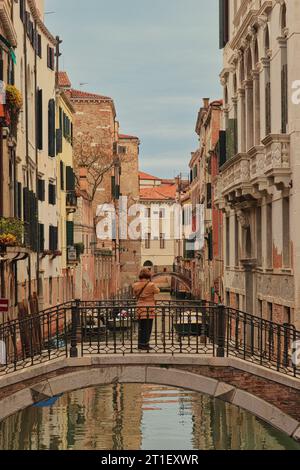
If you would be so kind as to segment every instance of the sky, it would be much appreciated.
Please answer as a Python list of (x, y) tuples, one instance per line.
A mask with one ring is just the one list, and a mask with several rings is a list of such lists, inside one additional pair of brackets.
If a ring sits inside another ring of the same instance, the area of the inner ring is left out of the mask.
[(181, 173), (187, 176), (190, 154), (199, 146), (195, 129), (196, 118), (204, 97), (215, 99), (221, 98), (222, 94), (219, 78), (221, 68), (221, 53), (218, 48), (218, 0), (84, 0), (45, 0), (46, 24), (54, 35), (59, 35), (63, 41), (62, 46), (61, 70), (67, 71), (74, 87), (112, 97), (115, 103), (122, 133), (138, 136), (141, 140), (140, 157), (140, 169), (160, 177), (173, 177)]

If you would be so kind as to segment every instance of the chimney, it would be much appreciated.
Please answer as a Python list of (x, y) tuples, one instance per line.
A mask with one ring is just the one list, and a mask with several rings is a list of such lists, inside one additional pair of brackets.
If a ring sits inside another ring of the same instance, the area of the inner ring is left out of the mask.
[(210, 108), (209, 107), (210, 99), (208, 98), (203, 98), (203, 107), (206, 109)]
[(87, 168), (85, 167), (81, 167), (79, 170), (79, 186), (81, 191), (83, 191), (87, 192), (88, 190), (88, 185), (87, 172)]

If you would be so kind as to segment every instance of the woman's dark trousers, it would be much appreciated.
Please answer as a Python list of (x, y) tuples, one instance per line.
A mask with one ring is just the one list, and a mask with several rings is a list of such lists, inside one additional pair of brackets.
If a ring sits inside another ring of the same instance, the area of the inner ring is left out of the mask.
[(150, 344), (149, 345), (153, 327), (153, 320), (151, 319), (142, 319), (144, 320), (139, 320), (139, 328), (138, 341), (138, 345), (139, 349), (145, 349), (149, 348)]

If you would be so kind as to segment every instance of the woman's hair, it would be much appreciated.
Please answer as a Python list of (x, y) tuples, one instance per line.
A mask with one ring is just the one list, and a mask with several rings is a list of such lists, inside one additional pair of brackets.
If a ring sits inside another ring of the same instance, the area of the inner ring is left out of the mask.
[(141, 280), (145, 279), (147, 280), (151, 280), (152, 278), (152, 274), (150, 270), (145, 268), (141, 270), (139, 275), (139, 279)]

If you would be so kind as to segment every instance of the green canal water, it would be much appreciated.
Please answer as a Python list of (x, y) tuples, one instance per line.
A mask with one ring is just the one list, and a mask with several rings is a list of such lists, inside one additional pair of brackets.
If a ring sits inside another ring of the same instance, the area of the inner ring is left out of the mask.
[(200, 394), (168, 387), (131, 384), (122, 385), (117, 384), (109, 386), (103, 386), (72, 392), (59, 397), (54, 403), (44, 403), (37, 407), (31, 407), (11, 417), (0, 423), (0, 450), (139, 450), (256, 450), (300, 450), (300, 446), (287, 436), (267, 425), (250, 414), (232, 406)]

